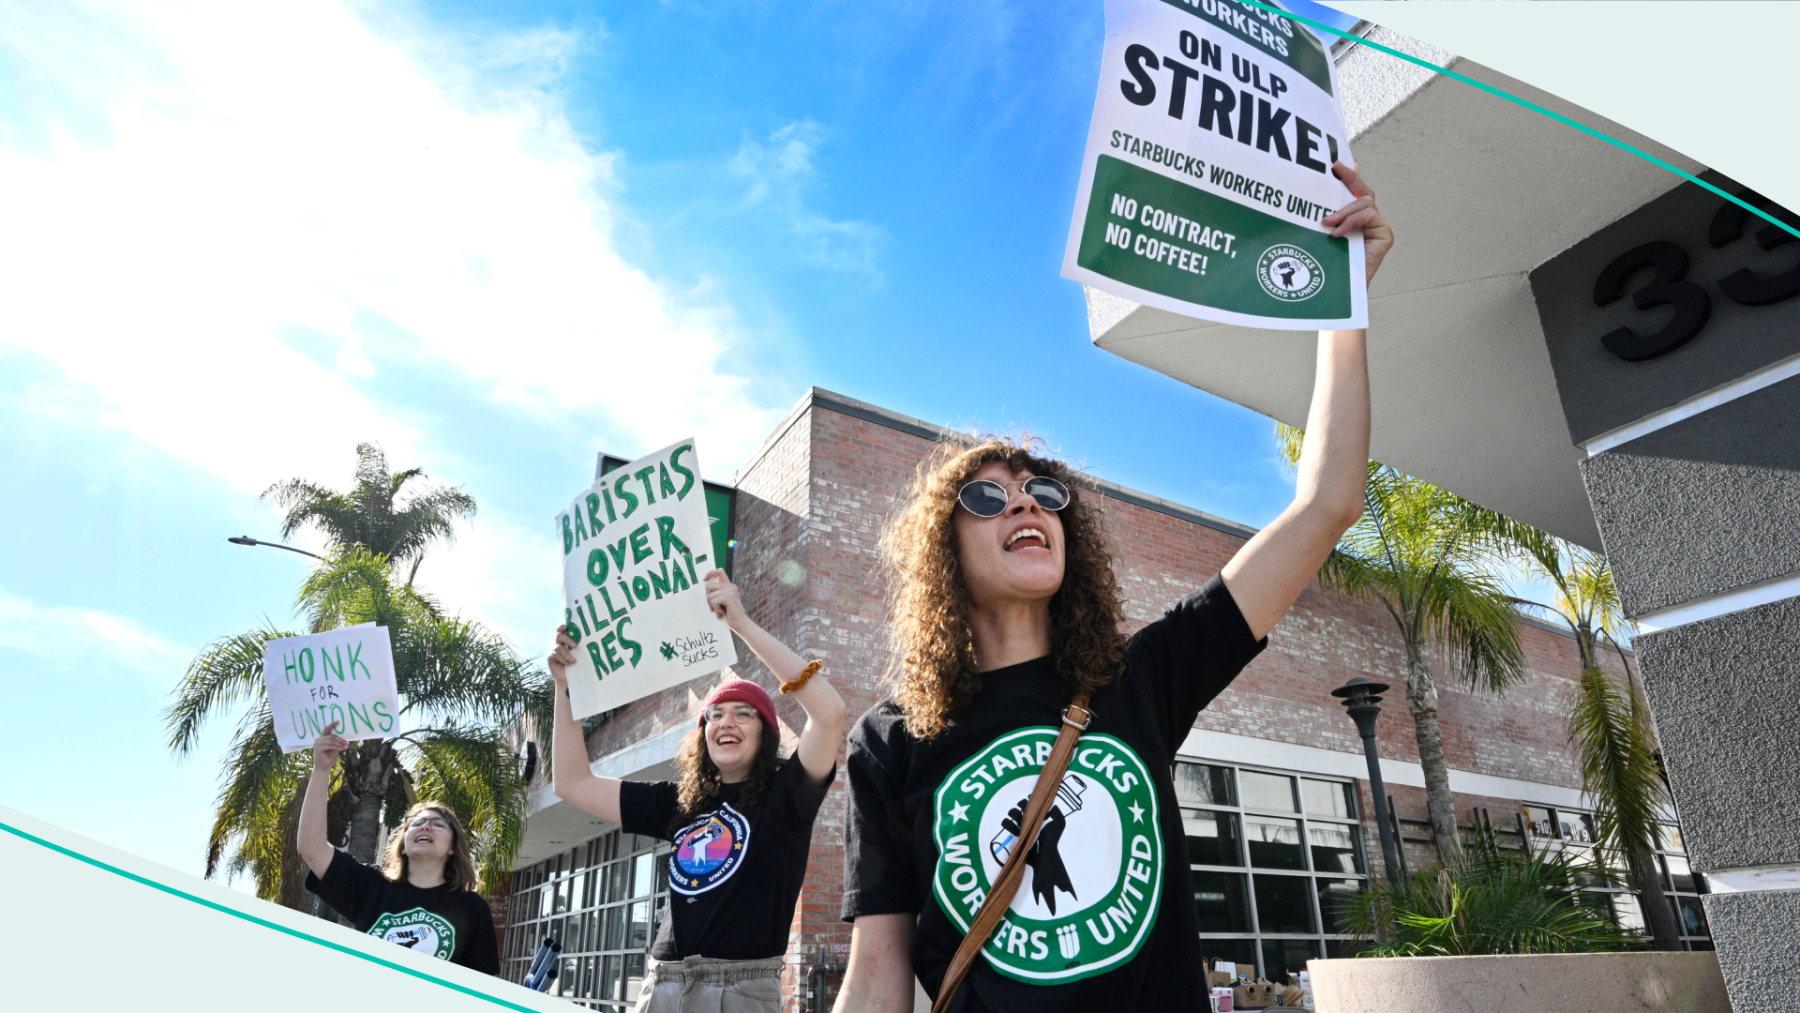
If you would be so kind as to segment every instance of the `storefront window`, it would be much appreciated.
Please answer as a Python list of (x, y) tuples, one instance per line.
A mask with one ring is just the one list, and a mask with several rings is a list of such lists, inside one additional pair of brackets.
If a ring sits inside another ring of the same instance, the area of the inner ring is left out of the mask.
[(1363, 889), (1361, 881), (1316, 879), (1320, 911), (1323, 918), (1325, 931), (1329, 933), (1344, 934), (1348, 932), (1348, 922), (1350, 907)]
[(1300, 781), (1305, 810), (1308, 815), (1337, 819), (1353, 819), (1354, 807), (1351, 795), (1351, 785), (1347, 783), (1323, 781), (1303, 777)]
[(667, 906), (666, 842), (615, 831), (513, 874), (503, 950), (503, 977), (521, 983), (544, 936), (553, 936), (564, 946), (558, 977), (549, 992), (581, 1006), (624, 1013), (636, 1001), (645, 971), (645, 953), (658, 918)]
[[(1704, 877), (1692, 870), (1686, 858), (1680, 830), (1673, 824), (1661, 824), (1656, 855), (1668, 901), (1674, 911), (1683, 946), (1691, 950), (1712, 950), (1713, 946), (1699, 897), (1707, 892)], [(1522, 816), (1534, 847), (1564, 847), (1589, 852), (1595, 838), (1592, 814), (1562, 807), (1527, 805), (1522, 806)], [(1620, 925), (1629, 931), (1644, 933), (1648, 931), (1639, 895), (1615, 889), (1595, 891), (1610, 894), (1610, 906)], [(1626, 864), (1616, 856), (1609, 856), (1608, 864), (1622, 872)]]
[(1245, 875), (1238, 873), (1194, 872), (1195, 903), (1201, 933), (1241, 933), (1250, 931), (1251, 924), (1245, 899)]
[(1294, 777), (1251, 771), (1239, 771), (1245, 808), (1287, 812), (1298, 812), (1294, 797)]
[(1256, 908), (1260, 930), (1265, 933), (1306, 934), (1318, 931), (1314, 919), (1314, 902), (1312, 882), (1306, 877), (1257, 875), (1255, 879)]
[(1368, 943), (1345, 932), (1344, 907), (1367, 883), (1352, 783), (1221, 763), (1176, 763), (1175, 779), (1188, 841), (1202, 951), (1207, 960), (1237, 963), (1240, 973), (1278, 979), (1304, 968), (1307, 958), (1353, 954)]
[(1237, 828), (1238, 815), (1234, 813), (1210, 811), (1183, 812), (1191, 864), (1199, 865), (1241, 866), (1241, 850)]
[(1300, 821), (1247, 814), (1244, 819), (1251, 863), (1255, 867), (1279, 869), (1306, 869), (1306, 864), (1301, 845)]

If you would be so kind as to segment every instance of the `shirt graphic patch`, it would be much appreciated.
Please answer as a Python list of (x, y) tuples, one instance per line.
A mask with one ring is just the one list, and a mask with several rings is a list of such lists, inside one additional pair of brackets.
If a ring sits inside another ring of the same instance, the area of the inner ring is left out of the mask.
[(368, 934), (440, 959), (450, 960), (456, 946), (456, 934), (453, 925), (443, 917), (419, 907), (415, 907), (404, 912), (384, 914), (371, 925)]
[(728, 804), (722, 804), (716, 811), (701, 817), (677, 833), (669, 860), (670, 887), (682, 895), (694, 895), (714, 889), (732, 876), (741, 864), (749, 842), (750, 830), (748, 821)]
[[(1061, 983), (1091, 977), (1133, 959), (1155, 923), (1163, 875), (1163, 852), (1154, 782), (1142, 760), (1123, 742), (1107, 734), (1083, 735), (1026, 865), (1025, 874), (1008, 910), (981, 953), (999, 973), (1032, 983)], [(940, 785), (934, 797), (934, 836), (938, 854), (932, 888), (940, 906), (965, 933), (1019, 837), (1021, 816), (1057, 736), (1057, 729), (1035, 726), (1001, 736), (957, 767)]]

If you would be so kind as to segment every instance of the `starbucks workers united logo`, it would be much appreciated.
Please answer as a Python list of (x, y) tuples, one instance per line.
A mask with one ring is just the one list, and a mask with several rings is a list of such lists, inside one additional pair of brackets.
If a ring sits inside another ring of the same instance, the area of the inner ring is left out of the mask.
[(1301, 248), (1290, 244), (1277, 244), (1269, 248), (1259, 257), (1257, 265), (1257, 279), (1262, 288), (1268, 295), (1285, 302), (1298, 302), (1317, 294), (1324, 285), (1324, 271), (1318, 260)]
[[(1044, 984), (1073, 981), (1111, 970), (1136, 956), (1155, 922), (1162, 882), (1163, 856), (1154, 783), (1144, 763), (1126, 744), (1108, 734), (1083, 735), (1030, 855), (1021, 886), (981, 953), (998, 972), (1018, 980)], [(938, 853), (932, 888), (940, 906), (965, 933), (1020, 836), (1020, 818), (1058, 734), (1055, 728), (1021, 729), (996, 739), (949, 774), (934, 795), (934, 837)]]

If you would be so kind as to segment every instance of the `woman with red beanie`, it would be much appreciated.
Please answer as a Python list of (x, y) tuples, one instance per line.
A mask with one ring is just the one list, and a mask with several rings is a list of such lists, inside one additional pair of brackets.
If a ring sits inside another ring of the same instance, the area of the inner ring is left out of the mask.
[[(677, 760), (680, 781), (640, 782), (597, 776), (591, 772), (583, 734), (564, 691), (555, 694), (553, 789), (559, 797), (630, 832), (673, 841), (668, 870), (672, 902), (656, 933), (638, 1013), (773, 1012), (780, 1009), (780, 975), (794, 909), (807, 866), (812, 824), (836, 772), (835, 760), (845, 733), (845, 704), (826, 679), (816, 676), (821, 662), (806, 662), (745, 615), (738, 590), (721, 569), (704, 576), (708, 603), (782, 683), (781, 692), (792, 695), (808, 718), (792, 756), (781, 758), (776, 710), (769, 694), (754, 682), (733, 678), (712, 690)], [(575, 644), (561, 627), (548, 663), (559, 690), (564, 690)]]

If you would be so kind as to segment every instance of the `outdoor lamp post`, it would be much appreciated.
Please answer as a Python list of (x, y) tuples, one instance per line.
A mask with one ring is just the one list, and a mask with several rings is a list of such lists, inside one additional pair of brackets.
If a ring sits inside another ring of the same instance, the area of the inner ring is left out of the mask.
[(316, 559), (323, 559), (324, 557), (290, 546), (278, 543), (272, 543), (255, 539), (248, 536), (234, 536), (227, 539), (231, 543), (249, 546), (265, 546), (279, 548), (309, 556)]
[(1392, 883), (1401, 867), (1387, 806), (1387, 800), (1375, 742), (1375, 729), (1380, 710), (1381, 694), (1389, 689), (1388, 685), (1358, 676), (1330, 693), (1342, 701), (1362, 737), (1387, 879)]

